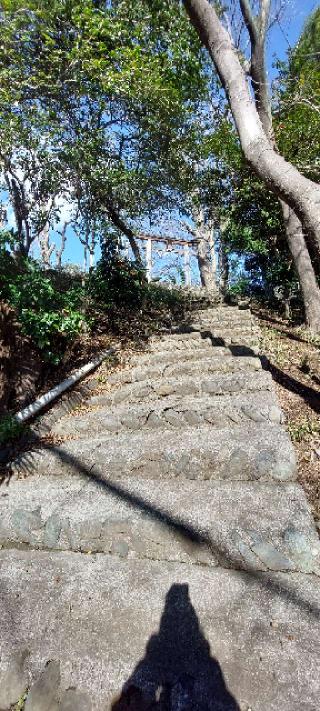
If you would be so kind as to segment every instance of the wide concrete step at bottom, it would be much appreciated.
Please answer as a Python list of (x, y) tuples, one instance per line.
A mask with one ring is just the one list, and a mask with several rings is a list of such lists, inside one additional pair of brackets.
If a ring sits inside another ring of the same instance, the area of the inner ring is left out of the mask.
[(93, 473), (104, 480), (126, 476), (140, 476), (144, 478), (205, 480), (215, 479), (238, 480), (293, 480), (296, 475), (296, 462), (293, 446), (286, 431), (277, 425), (261, 423), (250, 423), (232, 428), (212, 429), (208, 424), (199, 429), (188, 427), (179, 431), (167, 429), (148, 430), (132, 434), (104, 435), (68, 441), (50, 446), (38, 452), (23, 454), (15, 465), (16, 472), (22, 469), (33, 470), (46, 474), (57, 474), (61, 472), (82, 473), (85, 477)]
[(204, 396), (221, 395), (243, 392), (257, 392), (263, 390), (273, 391), (273, 383), (271, 374), (265, 371), (259, 370), (258, 372), (221, 374), (199, 376), (182, 376), (178, 378), (164, 378), (160, 381), (147, 380), (143, 383), (124, 384), (88, 399), (88, 405), (109, 406), (125, 403), (142, 402), (172, 396), (182, 397), (189, 396)]
[(200, 482), (186, 481), (181, 488), (181, 483), (133, 478), (102, 484), (89, 479), (86, 483), (80, 478), (30, 477), (24, 480), (12, 481), (4, 494), (0, 496), (0, 546), (5, 547), (25, 547), (97, 553), (104, 552), (124, 558), (151, 559), (250, 570), (291, 571), (320, 574), (320, 545), (312, 517), (303, 490), (296, 484)]
[(175, 711), (185, 708), (212, 711), (315, 711), (318, 707), (320, 688), (319, 582), (314, 576), (295, 573), (249, 573), (153, 561), (121, 560), (101, 554), (93, 556), (74, 553), (55, 553), (6, 550), (0, 552), (1, 617), (0, 662), (2, 705), (11, 689), (11, 698), (29, 685), (34, 698), (43, 702), (43, 706), (28, 705), (28, 709), (53, 709), (65, 708), (66, 693), (77, 695), (79, 711), (120, 711), (124, 709), (169, 709)]
[(124, 369), (115, 373), (108, 378), (108, 382), (112, 384), (121, 383), (126, 383), (141, 382), (151, 378), (154, 379), (165, 377), (169, 378), (190, 375), (189, 376), (202, 374), (238, 372), (245, 371), (256, 371), (261, 369), (261, 362), (259, 358), (255, 357), (215, 357), (213, 348), (212, 356), (208, 358), (183, 362), (183, 358), (176, 363), (166, 364), (160, 363), (153, 365), (147, 365)]
[(145, 429), (170, 428), (184, 428), (189, 425), (199, 427), (205, 423), (209, 423), (213, 427), (232, 427), (249, 421), (281, 424), (283, 420), (283, 415), (280, 408), (276, 403), (274, 393), (267, 391), (262, 391), (257, 393), (237, 394), (222, 396), (210, 396), (178, 398), (174, 396), (145, 403), (124, 404), (113, 407), (94, 408), (90, 411), (79, 414), (68, 414), (55, 423), (52, 429), (53, 433), (61, 437), (87, 437), (89, 432), (93, 435), (97, 433), (115, 433)]

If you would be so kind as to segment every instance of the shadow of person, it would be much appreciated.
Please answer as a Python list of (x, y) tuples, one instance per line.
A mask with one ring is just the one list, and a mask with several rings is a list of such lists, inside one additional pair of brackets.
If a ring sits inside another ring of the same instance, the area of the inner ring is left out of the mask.
[(227, 689), (219, 663), (210, 653), (210, 647), (201, 630), (197, 615), (192, 605), (187, 584), (174, 584), (168, 591), (158, 633), (152, 636), (147, 644), (145, 656), (138, 664), (123, 688), (121, 695), (112, 705), (112, 711), (184, 711), (239, 711), (239, 707), (234, 698)]

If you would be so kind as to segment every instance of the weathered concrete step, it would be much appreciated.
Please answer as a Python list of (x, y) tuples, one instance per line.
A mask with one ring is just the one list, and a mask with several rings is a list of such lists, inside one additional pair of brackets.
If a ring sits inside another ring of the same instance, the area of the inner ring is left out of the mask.
[(255, 318), (252, 313), (250, 309), (240, 309), (236, 307), (230, 306), (225, 305), (225, 306), (194, 310), (190, 312), (190, 316), (196, 315), (200, 317), (205, 316), (203, 317), (222, 318), (233, 318), (237, 317), (240, 319)]
[(189, 322), (193, 317), (201, 319), (210, 319), (215, 321), (232, 320), (237, 320), (240, 322), (245, 322), (249, 320), (257, 320), (253, 314), (248, 310), (242, 310), (226, 308), (224, 309), (214, 309), (196, 310), (190, 313), (189, 318)]
[(296, 475), (296, 465), (293, 447), (286, 430), (276, 425), (256, 424), (252, 423), (232, 428), (213, 429), (208, 425), (196, 430), (192, 426), (179, 431), (179, 438), (176, 430), (143, 430), (128, 437), (126, 433), (112, 437), (108, 435), (68, 441), (36, 453), (28, 461), (28, 467), (46, 474), (58, 474), (62, 472), (82, 472), (86, 475), (94, 470), (97, 475), (106, 480), (128, 476), (139, 476), (147, 478), (172, 479), (177, 477), (181, 479), (273, 480), (293, 480)]
[(263, 391), (256, 393), (239, 394), (213, 397), (185, 398), (169, 397), (164, 400), (157, 400), (144, 404), (120, 405), (113, 408), (100, 408), (81, 414), (67, 415), (53, 425), (52, 432), (60, 436), (87, 437), (89, 431), (92, 435), (99, 432), (112, 433), (136, 430), (161, 428), (183, 428), (187, 426), (200, 426), (204, 423), (208, 423), (213, 427), (232, 427), (248, 421), (273, 423), (280, 424), (283, 420), (283, 414), (276, 402), (274, 394), (268, 391)]
[(174, 350), (178, 353), (183, 352), (187, 350), (195, 351), (212, 345), (210, 338), (202, 337), (198, 332), (198, 338), (177, 339), (173, 336), (166, 336), (153, 340), (149, 344), (149, 350), (152, 352), (156, 352), (165, 350), (168, 351)]
[(257, 711), (315, 711), (318, 707), (320, 688), (319, 582), (314, 576), (290, 573), (249, 573), (151, 561), (125, 561), (103, 555), (85, 556), (81, 554), (14, 551), (0, 551), (1, 614), (1, 670), (4, 683), (14, 655), (27, 649), (25, 667), (34, 682), (50, 659), (61, 661), (61, 689), (74, 688), (91, 696), (93, 706), (85, 711), (115, 711), (132, 706), (141, 711), (161, 697), (168, 697), (172, 710), (180, 709), (179, 696), (189, 703), (190, 709), (235, 711), (253, 709)]
[(169, 378), (190, 375), (198, 376), (201, 374), (206, 375), (219, 372), (224, 373), (228, 373), (246, 371), (257, 371), (262, 369), (261, 362), (257, 357), (215, 357), (213, 354), (212, 357), (198, 360), (184, 362), (182, 358), (178, 363), (147, 365), (140, 367), (130, 368), (124, 369), (115, 373), (108, 378), (108, 382), (112, 384), (125, 383), (143, 382), (149, 379), (156, 379), (165, 377)]
[(219, 335), (224, 334), (228, 337), (234, 334), (238, 338), (245, 338), (254, 336), (259, 337), (261, 333), (260, 329), (253, 325), (241, 326), (234, 324), (228, 324), (224, 325), (208, 323), (200, 323), (194, 322), (192, 325), (193, 328), (198, 329), (198, 332), (204, 337), (207, 333), (211, 335)]
[(231, 328), (224, 328), (198, 325), (198, 327), (202, 332), (204, 336), (210, 333), (210, 339), (213, 346), (223, 346), (228, 347), (232, 345), (251, 347), (253, 349), (259, 349), (261, 338), (261, 333), (253, 329)]
[(306, 498), (300, 486), (295, 484), (200, 482), (186, 481), (182, 488), (179, 482), (136, 479), (123, 479), (120, 483), (100, 485), (94, 482), (84, 483), (81, 477), (75, 478), (30, 477), (24, 480), (13, 481), (0, 497), (0, 546), (5, 547), (26, 547), (96, 553), (103, 552), (126, 558), (146, 558), (248, 570), (291, 571), (320, 574), (320, 544)]
[(184, 342), (197, 341), (201, 340), (201, 336), (199, 332), (190, 330), (184, 332), (180, 331), (165, 331), (156, 336), (151, 336), (149, 340), (149, 345), (158, 344), (160, 339), (164, 341), (168, 340), (171, 343), (177, 343)]
[[(158, 363), (164, 364), (175, 363), (177, 362), (177, 355), (175, 351), (171, 350), (163, 350), (155, 352), (145, 351), (141, 353), (131, 356), (130, 361), (130, 365), (143, 365), (148, 364), (152, 365)], [(182, 355), (180, 355), (181, 360), (186, 361), (194, 361), (203, 358), (214, 357), (231, 356), (231, 352), (228, 348), (219, 346), (213, 346), (211, 342), (205, 347), (194, 350), (185, 350)]]
[(273, 384), (271, 374), (262, 370), (257, 372), (213, 375), (200, 377), (181, 376), (180, 378), (169, 378), (154, 382), (150, 380), (143, 383), (137, 383), (121, 385), (116, 389), (94, 396), (88, 400), (88, 405), (111, 406), (121, 403), (143, 402), (160, 398), (164, 399), (170, 396), (184, 397), (189, 396), (199, 396), (222, 395), (232, 393), (256, 392), (262, 390), (273, 390)]
[(242, 316), (240, 311), (238, 316), (238, 314), (232, 315), (233, 314), (211, 315), (206, 312), (202, 314), (193, 314), (189, 321), (185, 323), (186, 327), (194, 322), (201, 323), (224, 326), (229, 324), (232, 325), (236, 325), (239, 327), (246, 327), (249, 325), (258, 325), (258, 320), (248, 314), (247, 316)]
[(188, 328), (197, 330), (199, 332), (214, 329), (216, 328), (228, 330), (235, 328), (235, 329), (244, 331), (249, 330), (258, 330), (259, 328), (257, 322), (249, 319), (240, 321), (238, 320), (224, 319), (226, 320), (215, 320), (204, 318), (200, 319), (193, 319)]

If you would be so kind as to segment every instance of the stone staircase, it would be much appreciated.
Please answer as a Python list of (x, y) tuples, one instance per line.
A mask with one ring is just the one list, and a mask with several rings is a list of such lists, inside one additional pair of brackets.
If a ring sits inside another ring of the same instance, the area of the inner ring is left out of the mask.
[(132, 357), (128, 365), (107, 378), (79, 413), (60, 418), (52, 428), (53, 439), (18, 461), (9, 485), (0, 487), (0, 709), (8, 709), (20, 699), (19, 710), (34, 711), (149, 711), (316, 711), (320, 699), (319, 638), (320, 546), (308, 503), (296, 479), (296, 459), (268, 373), (263, 370), (258, 356), (259, 330), (249, 310), (221, 306), (196, 312), (178, 331), (151, 338), (146, 351)]

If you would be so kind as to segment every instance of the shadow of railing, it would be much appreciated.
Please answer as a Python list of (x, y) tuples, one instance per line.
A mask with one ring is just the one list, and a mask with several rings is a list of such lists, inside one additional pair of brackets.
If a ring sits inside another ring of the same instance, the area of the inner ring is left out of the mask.
[(262, 355), (261, 360), (263, 369), (270, 372), (274, 380), (288, 391), (298, 395), (309, 405), (309, 407), (319, 414), (320, 412), (320, 395), (319, 391), (304, 384), (280, 369), (266, 357)]
[[(141, 496), (130, 491), (121, 484), (121, 479), (112, 480), (103, 475), (94, 465), (88, 466), (78, 460), (76, 456), (63, 450), (59, 446), (50, 443), (46, 444), (39, 440), (41, 448), (50, 450), (62, 463), (67, 465), (69, 471), (80, 475), (89, 482), (93, 482), (103, 491), (128, 504), (153, 519), (160, 522), (193, 546), (197, 547), (206, 546), (221, 566), (230, 569), (238, 570), (240, 574), (246, 576), (248, 581), (258, 585), (283, 598), (289, 603), (297, 606), (302, 610), (313, 615), (316, 619), (320, 619), (320, 606), (302, 597), (293, 586), (289, 586), (287, 581), (280, 581), (277, 574), (261, 572), (255, 569), (240, 569), (238, 561), (232, 557), (230, 551), (225, 550), (220, 542), (216, 543), (208, 532), (202, 532), (193, 525), (165, 510), (147, 501)], [(26, 474), (30, 474), (34, 468), (34, 453), (25, 453), (20, 462), (20, 468)]]

